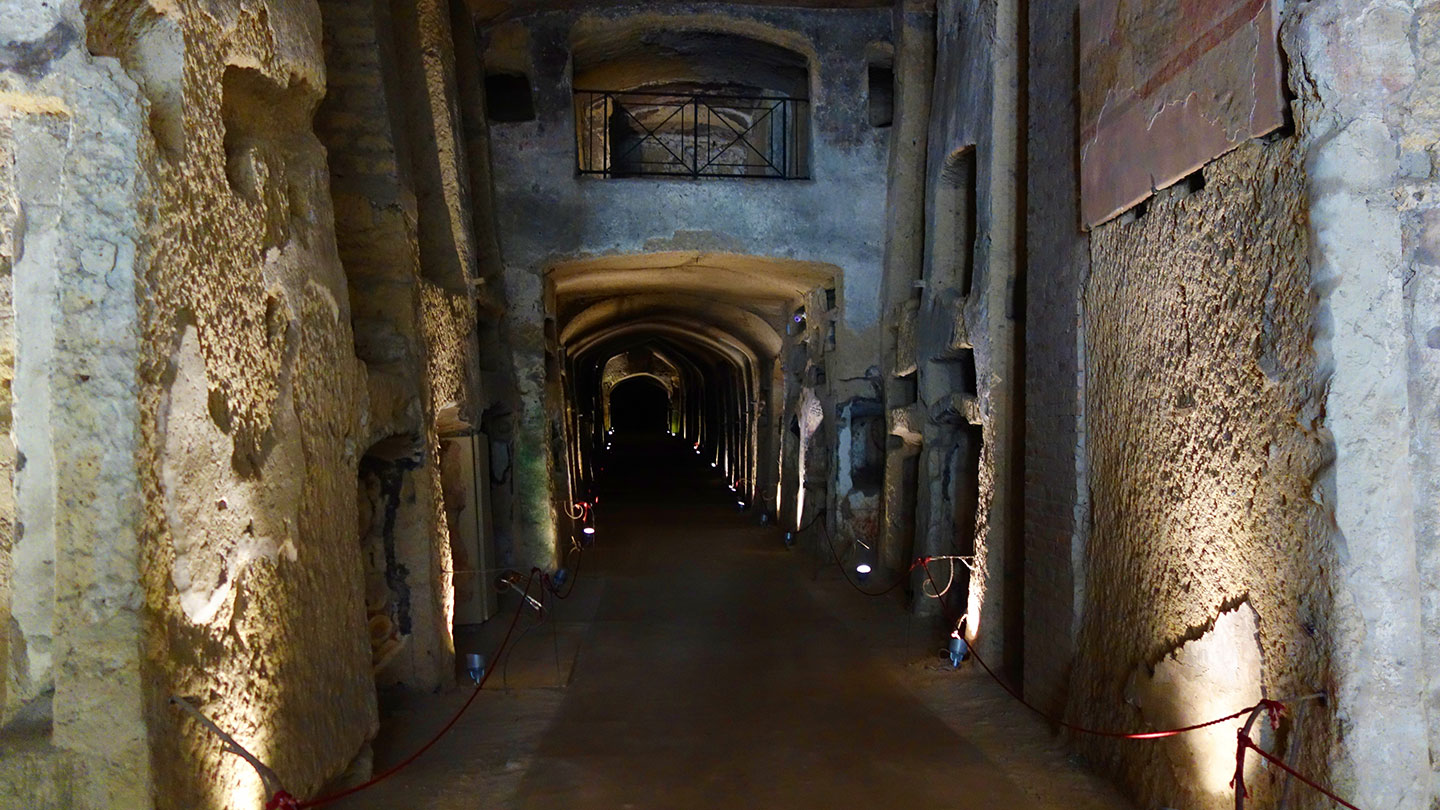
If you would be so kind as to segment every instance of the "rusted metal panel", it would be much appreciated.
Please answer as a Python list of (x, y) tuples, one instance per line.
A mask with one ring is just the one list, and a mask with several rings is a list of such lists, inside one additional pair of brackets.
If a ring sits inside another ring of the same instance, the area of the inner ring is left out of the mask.
[(1082, 216), (1087, 227), (1102, 223), (1193, 172), (1241, 142), (1282, 127), (1285, 112), (1274, 0), (1082, 0), (1080, 11), (1080, 65)]

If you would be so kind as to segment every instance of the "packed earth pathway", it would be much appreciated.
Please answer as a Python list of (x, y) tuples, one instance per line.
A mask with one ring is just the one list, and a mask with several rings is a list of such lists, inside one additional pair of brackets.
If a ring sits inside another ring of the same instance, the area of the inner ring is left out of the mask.
[[(742, 512), (719, 478), (674, 439), (621, 436), (606, 464), (595, 546), (586, 552), (573, 596), (557, 606), (558, 630), (535, 624), (532, 611), (521, 617), (523, 635), (505, 672), (506, 689), (494, 674), (470, 716), (419, 765), (340, 807), (497, 807), (614, 810), (621, 808), (868, 808), (936, 806), (1001, 810), (1053, 806), (1018, 783), (969, 737), (902, 681), (885, 650), (825, 603), (868, 601), (850, 590), (817, 600), (814, 572), (785, 548), (776, 529), (757, 525), (753, 512)], [(385, 734), (418, 740), (445, 715), (431, 705), (392, 712)], [(1067, 777), (1082, 783), (1084, 794), (1057, 806), (1125, 807), (1062, 760), (1059, 778), (1037, 760), (1036, 765), (1059, 790)], [(952, 678), (949, 690), (973, 693), (978, 683), (973, 673), (939, 672)], [(507, 750), (480, 740), (500, 740), (507, 721), (524, 741)], [(542, 682), (572, 665), (561, 699)], [(381, 747), (377, 769), (407, 753), (401, 740), (392, 740), (393, 752)], [(1020, 723), (1017, 732), (1034, 738), (1044, 733), (1036, 724)], [(972, 705), (994, 722), (997, 703)], [(897, 625), (899, 634), (923, 635), (909, 623)], [(509, 624), (508, 610), (491, 625)]]

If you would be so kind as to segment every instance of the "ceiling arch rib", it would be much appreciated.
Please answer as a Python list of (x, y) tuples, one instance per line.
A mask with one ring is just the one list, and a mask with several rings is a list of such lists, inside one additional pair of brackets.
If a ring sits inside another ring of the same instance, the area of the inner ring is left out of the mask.
[(812, 289), (834, 286), (840, 270), (833, 265), (795, 260), (773, 259), (735, 254), (675, 251), (601, 258), (558, 264), (547, 274), (555, 295), (557, 320), (561, 325), (597, 302), (617, 296), (686, 295), (746, 309), (778, 327)]
[(783, 340), (772, 323), (748, 309), (725, 302), (718, 302), (697, 296), (678, 294), (644, 294), (617, 296), (602, 300), (575, 314), (562, 329), (559, 339), (562, 345), (568, 345), (596, 331), (621, 323), (655, 320), (673, 322), (693, 321), (721, 329), (737, 337), (757, 355), (775, 355), (780, 349)]
[(603, 346), (608, 339), (627, 336), (665, 337), (683, 345), (687, 344), (705, 349), (709, 354), (723, 358), (732, 365), (738, 367), (758, 365), (758, 356), (749, 346), (723, 330), (708, 325), (655, 319), (641, 322), (627, 322), (599, 330), (570, 347), (570, 353), (576, 362), (581, 362), (599, 346)]

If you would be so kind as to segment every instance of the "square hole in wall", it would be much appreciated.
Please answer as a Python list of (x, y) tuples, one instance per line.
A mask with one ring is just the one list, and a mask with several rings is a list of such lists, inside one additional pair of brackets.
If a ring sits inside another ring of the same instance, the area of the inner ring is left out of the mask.
[(895, 80), (893, 68), (888, 65), (871, 63), (868, 69), (868, 87), (869, 123), (874, 127), (888, 127), (892, 125), (894, 116)]
[(531, 121), (536, 119), (532, 88), (528, 77), (520, 74), (490, 74), (485, 77), (486, 109), (487, 118), (492, 121), (506, 123)]

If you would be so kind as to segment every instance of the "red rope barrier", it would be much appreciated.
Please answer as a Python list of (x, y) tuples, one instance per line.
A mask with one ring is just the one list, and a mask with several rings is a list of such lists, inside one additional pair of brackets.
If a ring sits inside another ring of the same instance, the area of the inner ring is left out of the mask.
[[(1098, 730), (1066, 722), (1053, 716), (1030, 703), (992, 670), (976, 650), (974, 645), (969, 645), (969, 652), (989, 676), (1020, 704), (1046, 720), (1066, 729), (1093, 736), (1131, 740), (1151, 740), (1168, 738), (1214, 726), (1263, 710), (1268, 712), (1273, 726), (1278, 727), (1279, 715), (1286, 709), (1281, 701), (1262, 699), (1255, 705), (1220, 718), (1188, 726), (1160, 731), (1132, 733)], [(1247, 748), (1255, 750), (1265, 759), (1337, 803), (1351, 810), (1359, 809), (1295, 770), (1276, 757), (1262, 750), (1247, 734), (1248, 724), (1237, 732), (1238, 738), (1236, 777), (1233, 783), (1237, 793), (1237, 806), (1243, 806), (1243, 799), (1247, 794), (1243, 777), (1245, 752)], [(944, 599), (939, 599), (946, 622), (950, 622), (948, 606)], [(938, 588), (927, 566), (924, 570), (932, 588), (938, 593)]]
[[(432, 747), (452, 729), (473, 703), (495, 668), (493, 662), (473, 690), (471, 695), (454, 715), (430, 740), (401, 762), (361, 784), (332, 794), (296, 803), (284, 790), (276, 794), (267, 804), (267, 810), (302, 810), (323, 806), (370, 788), (402, 771)], [(504, 653), (524, 608), (529, 591), (537, 573), (543, 575), (539, 568), (532, 568), (521, 595), (521, 599), (505, 635), (491, 661), (497, 661)]]
[[(1242, 732), (1238, 735), (1237, 773), (1243, 773), (1243, 766), (1246, 749), (1253, 750), (1266, 760), (1334, 802), (1350, 810), (1360, 810), (1355, 805), (1346, 801), (1289, 766), (1280, 759), (1262, 749), (1247, 735)], [(1237, 791), (1244, 791), (1243, 776), (1237, 786)]]
[[(1230, 715), (1201, 723), (1183, 727), (1158, 731), (1130, 733), (1094, 729), (1070, 723), (1056, 718), (1029, 702), (992, 670), (975, 649), (974, 645), (969, 645), (969, 653), (981, 666), (987, 674), (1020, 704), (1048, 721), (1066, 729), (1085, 734), (1109, 738), (1133, 740), (1150, 740), (1167, 738), (1217, 725), (1243, 717), (1259, 706), (1263, 706), (1271, 702), (1262, 700), (1259, 704), (1242, 709)], [(938, 588), (927, 566), (925, 570), (932, 589)], [(941, 600), (941, 606), (947, 622), (949, 617), (945, 602)]]

